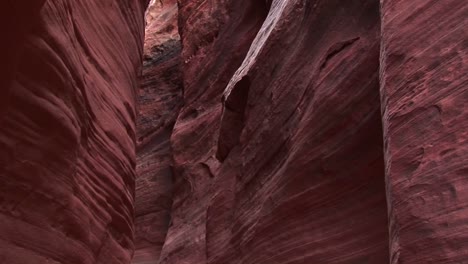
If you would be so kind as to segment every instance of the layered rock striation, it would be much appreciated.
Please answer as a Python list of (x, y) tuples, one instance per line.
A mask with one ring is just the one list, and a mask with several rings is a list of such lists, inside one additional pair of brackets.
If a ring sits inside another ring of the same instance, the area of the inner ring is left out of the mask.
[(183, 41), (184, 77), (184, 104), (172, 135), (176, 175), (171, 224), (160, 263), (388, 263), (387, 215), (384, 182), (384, 169), (379, 96), (379, 74), (380, 28), (379, 5), (377, 1), (328, 2), (300, 1), (225, 1), (226, 6), (181, 0), (181, 32)]
[(0, 4), (2, 35), (2, 68), (0, 76), (1, 89), (0, 136), (0, 263), (17, 264), (85, 264), (106, 263), (125, 264), (130, 262), (133, 252), (133, 211), (135, 182), (135, 103), (140, 68), (142, 63), (144, 28), (144, 12), (147, 2), (138, 0), (111, 0), (89, 1), (85, 0), (37, 1), (4, 1)]
[(174, 160), (175, 182), (171, 215), (172, 220), (159, 263), (464, 263), (468, 258), (465, 253), (466, 203), (464, 180), (468, 174), (464, 165), (467, 161), (466, 126), (467, 77), (465, 39), (468, 8), (460, 1), (361, 1), (223, 1), (215, 4), (208, 1), (179, 1), (179, 26), (182, 37), (184, 103), (171, 136)]
[(464, 263), (468, 261), (468, 240), (467, 236), (468, 210), (467, 169), (468, 153), (467, 131), (468, 123), (468, 41), (468, 5), (462, 1), (420, 1), (411, 2), (395, 1), (383, 1), (381, 10), (382, 16), (381, 91), (384, 131), (387, 186), (387, 195), (389, 211), (391, 263)]
[(136, 232), (135, 242), (136, 250), (132, 264), (157, 263), (161, 249), (165, 240), (169, 224), (172, 201), (173, 184), (172, 169), (172, 157), (170, 141), (170, 136), (182, 102), (182, 82), (180, 66), (181, 44), (177, 24), (178, 12), (177, 1), (153, 1), (150, 5), (146, 15), (146, 32), (143, 68), (138, 96), (137, 135), (137, 171), (135, 210), (136, 216), (135, 224)]
[(451, 264), (467, 262), (468, 170), (467, 117), (468, 85), (467, 28), (468, 6), (459, 0), (358, 0), (354, 1), (272, 0), (153, 0), (144, 13), (149, 1), (74, 0), (54, 1), (36, 0), (26, 3), (1, 2), (0, 24), (4, 38), (1, 43), (0, 98), (0, 263), (109, 264), (249, 264), (370, 263)]

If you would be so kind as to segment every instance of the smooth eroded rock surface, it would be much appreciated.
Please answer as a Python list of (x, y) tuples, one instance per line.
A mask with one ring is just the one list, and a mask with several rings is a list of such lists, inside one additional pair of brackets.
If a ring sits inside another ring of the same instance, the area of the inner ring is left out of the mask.
[(357, 0), (353, 1), (275, 0), (152, 0), (144, 18), (148, 0), (66, 0), (58, 1), (32, 0), (25, 2), (3, 1), (0, 5), (0, 61), (0, 263), (17, 264), (309, 264), (313, 263), (360, 264), (468, 264), (467, 117), (468, 85), (467, 50), (468, 6), (461, 0)]
[(0, 263), (17, 264), (87, 264), (102, 263), (129, 264), (133, 251), (133, 216), (135, 165), (135, 99), (138, 73), (142, 62), (144, 24), (143, 15), (146, 2), (134, 0), (128, 1), (103, 0), (99, 1), (65, 0), (61, 1), (3, 1), (0, 5), (2, 21), (2, 68), (0, 76), (1, 90), (0, 139)]
[(176, 172), (172, 221), (161, 256), (161, 263), (259, 264), (266, 263), (388, 263), (387, 214), (384, 181), (384, 167), (379, 96), (379, 67), (380, 33), (379, 2), (371, 0), (315, 2), (315, 1), (225, 1), (215, 4), (208, 1), (180, 1), (180, 24), (183, 46), (184, 105), (171, 137)]
[(211, 187), (213, 176), (217, 174), (219, 163), (215, 157), (217, 136), (221, 114), (221, 96), (232, 75), (240, 65), (248, 50), (251, 43), (268, 12), (268, 6), (262, 1), (197, 1), (185, 0), (179, 2), (179, 27), (183, 46), (182, 53), (182, 63), (184, 94), (184, 103), (171, 136), (171, 143), (173, 151), (175, 178), (171, 214), (171, 223), (160, 259), (161, 263), (207, 263), (206, 244), (206, 214), (207, 206), (213, 194)]

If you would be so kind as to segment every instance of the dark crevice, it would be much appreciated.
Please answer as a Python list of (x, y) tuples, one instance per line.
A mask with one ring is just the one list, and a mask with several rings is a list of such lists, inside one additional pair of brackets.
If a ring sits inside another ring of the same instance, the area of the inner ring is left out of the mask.
[(220, 131), (216, 156), (219, 161), (224, 161), (231, 149), (239, 143), (241, 133), (244, 127), (245, 109), (247, 104), (250, 85), (250, 80), (248, 76), (244, 76), (234, 87), (229, 95), (225, 99)]
[(328, 62), (336, 56), (336, 55), (345, 50), (351, 46), (357, 41), (361, 38), (360, 37), (356, 37), (356, 38), (351, 39), (344, 41), (343, 41), (336, 43), (330, 47), (324, 60), (320, 67), (320, 70), (324, 69), (327, 65)]
[[(180, 38), (174, 30), (178, 30), (172, 23), (173, 16), (168, 16), (164, 22), (159, 16), (155, 16), (147, 26), (145, 41), (145, 53), (143, 57), (142, 73), (140, 79), (140, 87), (137, 99), (138, 113), (136, 120), (136, 128), (138, 141), (136, 150), (137, 170), (135, 209), (135, 252), (132, 262), (136, 264), (147, 263), (157, 263), (171, 222), (171, 209), (173, 205), (173, 193), (178, 184), (175, 180), (172, 158), (172, 150), (170, 142), (171, 135), (179, 112), (182, 105), (183, 97), (182, 93), (183, 89), (180, 58), (182, 48)], [(148, 6), (148, 10), (155, 14), (159, 12), (168, 12), (173, 6), (171, 2), (158, 0)], [(166, 30), (154, 26), (167, 23)], [(161, 42), (154, 41), (157, 37), (165, 40)], [(147, 220), (151, 217), (151, 221)]]

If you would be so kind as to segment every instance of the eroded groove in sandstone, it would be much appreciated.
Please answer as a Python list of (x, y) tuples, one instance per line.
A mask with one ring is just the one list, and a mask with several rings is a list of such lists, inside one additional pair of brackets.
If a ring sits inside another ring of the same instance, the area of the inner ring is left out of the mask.
[(224, 107), (222, 113), (221, 124), (218, 141), (216, 156), (220, 161), (224, 161), (226, 157), (234, 146), (238, 144), (241, 133), (244, 127), (245, 115), (245, 111), (247, 103), (250, 86), (250, 81), (248, 76), (244, 76), (236, 85), (228, 95), (223, 100)]

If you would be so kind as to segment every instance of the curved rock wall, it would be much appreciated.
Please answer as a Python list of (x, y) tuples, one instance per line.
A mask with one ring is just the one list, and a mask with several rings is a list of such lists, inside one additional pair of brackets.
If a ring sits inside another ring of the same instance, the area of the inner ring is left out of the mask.
[(171, 137), (174, 158), (175, 174), (171, 223), (159, 263), (465, 263), (466, 196), (465, 188), (467, 151), (466, 134), (467, 69), (465, 40), (468, 10), (463, 1), (403, 1), (393, 0), (327, 1), (224, 1), (180, 1), (179, 27), (182, 37), (184, 104)]
[(146, 13), (146, 40), (143, 48), (145, 0), (67, 0), (59, 1), (33, 0), (26, 2), (3, 1), (0, 6), (1, 47), (0, 96), (0, 263), (109, 264), (206, 264), (411, 263), (465, 263), (468, 258), (466, 232), (468, 194), (466, 190), (468, 73), (466, 47), (468, 6), (459, 0), (357, 0), (353, 1), (275, 0), (154, 0)]
[(3, 1), (0, 5), (2, 21), (2, 69), (0, 77), (1, 88), (0, 139), (0, 263), (17, 264), (33, 263), (38, 264), (47, 263), (62, 264), (129, 263), (133, 252), (133, 217), (135, 150), (135, 97), (143, 47), (145, 1), (109, 0), (92, 1), (86, 0), (66, 0), (62, 1)]
[(206, 210), (213, 193), (211, 187), (213, 176), (217, 174), (219, 163), (215, 157), (217, 139), (222, 108), (221, 101), (222, 93), (232, 75), (241, 64), (253, 40), (268, 12), (267, 4), (262, 1), (221, 1), (185, 0), (179, 2), (179, 27), (183, 46), (182, 53), (182, 63), (184, 95), (184, 103), (171, 136), (171, 141), (173, 152), (175, 177), (170, 226), (160, 259), (160, 263), (207, 263), (206, 244)]
[(162, 252), (161, 263), (384, 263), (388, 263), (387, 214), (386, 208), (379, 94), (379, 2), (372, 0), (355, 1), (275, 1), (271, 3), (264, 1), (224, 1), (220, 4), (204, 1), (181, 1), (180, 16), (184, 65), (184, 104), (171, 137), (176, 172), (171, 226)]
[(467, 128), (468, 124), (468, 57), (467, 53), (468, 21), (468, 5), (462, 1), (453, 0), (445, 1), (404, 1), (388, 0), (382, 2), (382, 25), (381, 88), (384, 127), (385, 131), (385, 151), (388, 198), (390, 206), (390, 234), (391, 263), (464, 263), (468, 261), (468, 240), (467, 235), (468, 211), (468, 170), (467, 166), (468, 156)]

